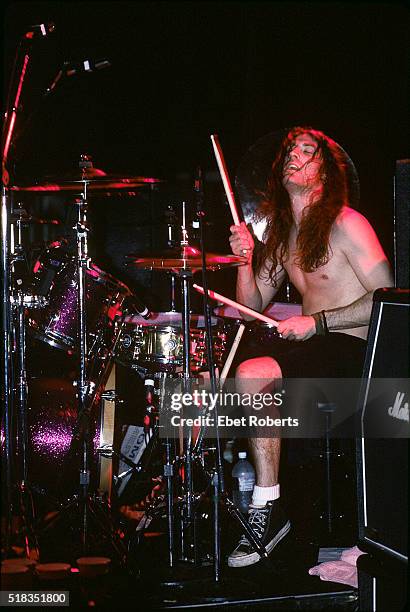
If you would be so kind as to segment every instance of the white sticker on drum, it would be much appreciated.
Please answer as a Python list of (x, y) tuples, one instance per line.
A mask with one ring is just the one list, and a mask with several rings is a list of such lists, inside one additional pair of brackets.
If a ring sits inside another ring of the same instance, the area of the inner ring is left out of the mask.
[[(146, 442), (151, 438), (151, 430), (148, 434), (144, 431), (144, 427), (139, 426), (129, 425), (121, 446), (121, 454), (137, 465), (146, 447)], [(118, 489), (118, 495), (121, 495), (132, 473), (130, 466), (120, 459), (119, 464), (119, 468), (118, 477), (121, 477), (121, 483)]]

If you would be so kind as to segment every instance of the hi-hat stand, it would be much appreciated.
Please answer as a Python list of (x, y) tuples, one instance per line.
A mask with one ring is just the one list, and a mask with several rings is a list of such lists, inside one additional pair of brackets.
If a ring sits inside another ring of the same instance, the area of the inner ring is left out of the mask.
[[(228, 511), (236, 520), (246, 534), (254, 550), (258, 552), (261, 558), (268, 562), (268, 553), (258, 537), (227, 494), (224, 480), (218, 422), (218, 401), (214, 408), (214, 417), (216, 436), (215, 440), (216, 446), (216, 459), (214, 468), (211, 475), (211, 480), (213, 491), (214, 525), (214, 582), (220, 582), (221, 564), (220, 521), (220, 504), (222, 503)], [(216, 376), (212, 342), (211, 316), (208, 295), (206, 257), (203, 222), (205, 216), (204, 203), (204, 196), (202, 182), (202, 172), (198, 167), (195, 185), (195, 190), (200, 241), (200, 248), (202, 255), (202, 274), (204, 293), (203, 297), (208, 367), (210, 374), (211, 391), (217, 398), (218, 385)], [(205, 426), (202, 425), (194, 450), (195, 456), (200, 450), (205, 432)]]
[[(181, 551), (183, 560), (190, 560), (196, 563), (197, 550), (195, 520), (193, 512), (193, 483), (192, 460), (192, 427), (188, 427), (185, 445), (184, 460), (184, 496), (185, 504), (183, 509), (181, 527)], [(179, 274), (181, 286), (182, 314), (183, 356), (183, 392), (188, 394), (191, 390), (190, 345), (190, 282), (192, 278), (192, 270), (188, 269), (180, 269)], [(182, 234), (181, 247), (188, 247), (188, 237), (186, 221), (186, 206), (184, 201), (182, 204)]]
[[(209, 481), (207, 492), (211, 486), (213, 494), (214, 540), (214, 580), (220, 582), (221, 564), (220, 521), (220, 507), (221, 503), (236, 520), (248, 537), (255, 551), (267, 562), (269, 558), (265, 548), (256, 534), (227, 495), (224, 482), (221, 452), (218, 428), (216, 426), (216, 457), (215, 466), (211, 471), (207, 471), (201, 461), (201, 451), (203, 444), (205, 430), (202, 426), (194, 446), (192, 438), (192, 427), (185, 427), (183, 456), (174, 458), (183, 464), (182, 505), (182, 516), (180, 537), (181, 549), (181, 560), (197, 564), (199, 560), (196, 532), (196, 512), (199, 500), (203, 499), (204, 495), (195, 496), (193, 485), (193, 466), (198, 460), (204, 474)], [(205, 293), (207, 297), (206, 271), (207, 267), (206, 253), (204, 249), (203, 228), (202, 220), (205, 215), (202, 208), (203, 196), (199, 193), (198, 216), (201, 241), (202, 262), (198, 265), (198, 260), (191, 264), (188, 256), (178, 270), (181, 286), (182, 314), (183, 356), (182, 389), (184, 393), (189, 393), (191, 389), (190, 350), (190, 282), (194, 271), (202, 268)], [(174, 550), (173, 535), (174, 531), (173, 490), (172, 479), (176, 471), (170, 460), (169, 449), (166, 444), (167, 456), (164, 472), (167, 482), (167, 506), (169, 565), (173, 568)], [(210, 306), (204, 297), (204, 306), (207, 354), (212, 393), (217, 394), (217, 384), (213, 351)], [(183, 216), (181, 249), (190, 249), (187, 236), (185, 217), (185, 203), (183, 203)], [(214, 407), (214, 422), (218, 423), (218, 406)]]
[[(167, 482), (167, 509), (169, 564), (172, 569), (175, 556), (173, 535), (175, 518), (174, 508), (175, 500), (180, 504), (182, 517), (180, 536), (181, 561), (197, 564), (199, 555), (196, 534), (197, 511), (201, 502), (212, 486), (214, 501), (214, 567), (215, 581), (220, 581), (220, 523), (219, 514), (221, 501), (238, 522), (254, 548), (263, 560), (267, 560), (267, 552), (259, 539), (227, 495), (225, 490), (219, 441), (219, 434), (217, 430), (217, 453), (216, 464), (213, 470), (207, 470), (201, 453), (204, 435), (204, 428), (193, 445), (193, 427), (185, 424), (184, 429), (180, 429), (180, 452), (175, 454), (172, 461), (170, 447), (166, 442), (166, 457), (163, 474)], [(198, 248), (189, 245), (186, 227), (186, 210), (183, 202), (182, 213), (182, 239), (180, 246), (165, 253), (152, 253), (143, 257), (131, 253), (128, 257), (128, 263), (140, 268), (152, 270), (168, 270), (176, 273), (181, 285), (182, 309), (183, 366), (181, 375), (184, 394), (189, 392), (192, 386), (190, 363), (190, 283), (193, 273), (200, 270), (219, 269), (245, 263), (245, 259), (235, 255), (222, 255), (200, 252)], [(206, 329), (205, 336), (207, 344), (208, 363), (214, 394), (216, 395), (217, 384), (212, 346), (212, 334), (209, 304), (205, 310)], [(205, 491), (200, 494), (194, 493), (193, 468), (196, 461), (200, 461), (202, 474), (208, 481)], [(180, 499), (174, 500), (173, 479), (177, 475), (182, 483)], [(167, 397), (163, 404), (163, 412), (167, 410)], [(198, 217), (201, 222), (203, 214), (202, 208)], [(215, 419), (217, 424), (217, 412), (214, 412)]]

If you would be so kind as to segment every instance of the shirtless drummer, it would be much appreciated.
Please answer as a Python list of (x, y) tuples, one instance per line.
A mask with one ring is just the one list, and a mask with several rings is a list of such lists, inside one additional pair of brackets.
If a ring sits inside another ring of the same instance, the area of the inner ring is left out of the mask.
[[(368, 221), (357, 211), (348, 206), (348, 157), (341, 147), (320, 131), (309, 128), (292, 128), (283, 141), (273, 165), (266, 195), (261, 211), (267, 222), (262, 253), (252, 268), (254, 241), (244, 222), (231, 228), (230, 242), (233, 254), (247, 257), (247, 264), (238, 268), (237, 301), (257, 311), (263, 311), (277, 292), (286, 275), (302, 297), (302, 315), (282, 320), (277, 329), (279, 336), (288, 341), (286, 350), (272, 356), (265, 354), (242, 362), (236, 370), (236, 384), (238, 393), (256, 393), (266, 389), (266, 382), (289, 377), (361, 377), (371, 310), (373, 293), (377, 288), (394, 286), (391, 268), (375, 233)], [(290, 524), (280, 504), (280, 490), (278, 479), (280, 452), (280, 438), (253, 438), (249, 442), (256, 473), (256, 480), (249, 515), (249, 522), (269, 553), (289, 532)], [(238, 545), (229, 557), (228, 566), (241, 567), (256, 563), (261, 558), (243, 535)]]

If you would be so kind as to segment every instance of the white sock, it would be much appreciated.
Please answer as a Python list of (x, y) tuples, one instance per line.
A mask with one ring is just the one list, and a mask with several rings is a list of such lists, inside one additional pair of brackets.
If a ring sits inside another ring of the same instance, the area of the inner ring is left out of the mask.
[(275, 485), (270, 487), (262, 486), (255, 485), (253, 491), (251, 506), (264, 507), (268, 501), (272, 501), (278, 499), (280, 496), (280, 484)]

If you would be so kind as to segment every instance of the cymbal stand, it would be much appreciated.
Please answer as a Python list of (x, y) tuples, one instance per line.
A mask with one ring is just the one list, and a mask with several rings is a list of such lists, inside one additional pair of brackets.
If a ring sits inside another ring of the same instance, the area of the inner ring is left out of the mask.
[[(195, 526), (195, 519), (193, 511), (193, 485), (192, 462), (192, 427), (188, 427), (185, 446), (184, 461), (184, 485), (185, 503), (182, 514), (181, 533), (181, 551), (183, 560), (190, 561), (196, 563), (197, 559), (197, 552)], [(190, 281), (192, 277), (192, 270), (188, 269), (181, 269), (179, 273), (181, 285), (182, 313), (183, 351), (183, 389), (184, 393), (189, 393), (191, 389), (190, 348)], [(186, 203), (182, 202), (182, 234), (181, 247), (188, 247), (188, 235), (186, 227)]]
[(87, 190), (88, 182), (85, 178), (84, 171), (93, 164), (86, 155), (81, 155), (80, 167), (83, 171), (83, 192), (80, 198), (76, 200), (78, 211), (77, 223), (75, 227), (77, 248), (77, 292), (78, 326), (79, 367), (77, 387), (78, 407), (78, 427), (81, 457), (79, 475), (79, 507), (81, 526), (81, 542), (83, 553), (87, 554), (89, 546), (89, 513), (96, 514), (90, 506), (90, 477), (91, 469), (90, 448), (91, 442), (90, 413), (93, 404), (91, 400), (92, 382), (87, 380), (88, 360), (86, 306), (86, 272), (90, 262), (88, 251), (87, 200)]
[(80, 432), (81, 448), (81, 458), (79, 480), (79, 494), (81, 525), (81, 541), (84, 553), (87, 553), (88, 541), (88, 499), (90, 480), (90, 463), (89, 459), (90, 427), (86, 401), (88, 388), (86, 379), (87, 361), (87, 338), (85, 302), (86, 280), (86, 271), (89, 261), (87, 235), (88, 231), (86, 219), (87, 209), (87, 181), (84, 180), (82, 197), (76, 201), (78, 208), (78, 215), (76, 227), (77, 255), (77, 297), (78, 319), (79, 363), (79, 376), (77, 386), (78, 408), (78, 419), (81, 426)]
[[(77, 396), (78, 413), (77, 420), (73, 428), (73, 440), (79, 443), (80, 460), (79, 471), (79, 487), (78, 494), (72, 497), (65, 505), (61, 505), (61, 509), (57, 516), (49, 521), (43, 531), (49, 530), (63, 522), (71, 525), (74, 517), (79, 517), (80, 529), (80, 542), (83, 554), (89, 554), (90, 542), (90, 532), (91, 518), (100, 535), (108, 537), (111, 547), (122, 564), (125, 557), (125, 547), (116, 534), (114, 526), (106, 510), (99, 501), (92, 498), (90, 490), (92, 430), (91, 423), (91, 411), (95, 404), (95, 393), (104, 379), (102, 373), (97, 383), (89, 379), (90, 373), (89, 367), (91, 360), (88, 356), (86, 314), (86, 272), (90, 263), (90, 259), (88, 255), (87, 198), (87, 180), (83, 178), (83, 193), (75, 202), (78, 208), (77, 222), (75, 227), (77, 248), (76, 263), (78, 328), (77, 337), (79, 350), (78, 361)], [(73, 453), (73, 445), (69, 451)]]
[[(221, 547), (220, 542), (220, 501), (224, 504), (229, 513), (237, 520), (246, 534), (255, 551), (267, 562), (268, 556), (265, 548), (257, 536), (226, 493), (223, 471), (218, 422), (218, 401), (214, 408), (214, 418), (216, 434), (216, 463), (211, 478), (213, 490), (214, 524), (214, 582), (220, 582)], [(204, 291), (204, 310), (208, 367), (210, 374), (211, 391), (216, 398), (218, 389), (215, 370), (215, 363), (213, 353), (212, 338), (211, 315), (208, 296), (205, 242), (204, 240), (203, 221), (205, 216), (201, 169), (198, 168), (194, 191), (196, 196), (197, 208), (197, 214), (199, 225), (200, 247), (202, 255), (202, 279)], [(205, 426), (202, 424), (192, 455), (196, 457), (202, 445), (205, 433)]]

